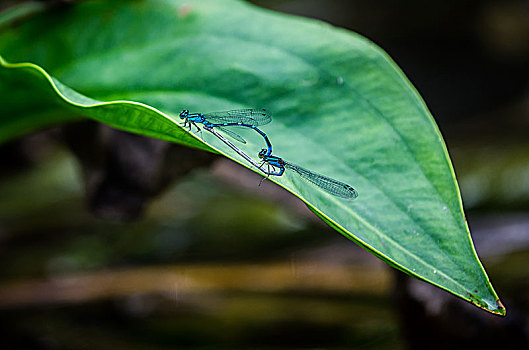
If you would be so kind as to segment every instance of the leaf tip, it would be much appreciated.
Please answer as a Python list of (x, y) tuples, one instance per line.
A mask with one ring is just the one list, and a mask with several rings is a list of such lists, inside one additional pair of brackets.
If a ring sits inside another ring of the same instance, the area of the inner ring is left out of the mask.
[(506, 309), (499, 298), (493, 301), (489, 301), (479, 298), (475, 295), (468, 293), (468, 300), (474, 305), (484, 310), (500, 316), (506, 316)]
[(495, 310), (491, 310), (492, 312), (501, 316), (506, 316), (506, 309), (499, 298), (498, 300), (497, 298), (496, 303), (496, 308)]

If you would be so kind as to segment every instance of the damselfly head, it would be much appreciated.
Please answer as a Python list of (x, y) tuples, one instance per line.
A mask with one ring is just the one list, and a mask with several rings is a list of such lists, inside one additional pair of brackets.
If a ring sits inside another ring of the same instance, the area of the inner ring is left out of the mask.
[(183, 110), (180, 114), (180, 118), (183, 119), (187, 118), (189, 114), (189, 110), (185, 109), (187, 110)]
[(267, 155), (267, 149), (263, 149), (259, 152), (258, 156), (261, 160), (262, 159)]

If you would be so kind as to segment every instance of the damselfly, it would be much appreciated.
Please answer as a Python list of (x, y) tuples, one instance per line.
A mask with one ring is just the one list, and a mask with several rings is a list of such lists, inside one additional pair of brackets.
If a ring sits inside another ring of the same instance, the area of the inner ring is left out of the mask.
[(267, 149), (262, 149), (258, 155), (260, 159), (262, 159), (261, 169), (266, 164), (268, 169), (263, 171), (268, 175), (282, 176), (286, 168), (297, 173), (302, 178), (317, 186), (328, 193), (341, 198), (352, 199), (359, 197), (357, 191), (352, 187), (344, 183), (320, 174), (315, 173), (297, 165), (286, 161), (279, 157), (267, 154)]
[(271, 155), (272, 151), (272, 146), (266, 134), (257, 127), (258, 126), (267, 124), (271, 122), (271, 113), (264, 109), (241, 109), (229, 111), (208, 113), (191, 113), (187, 110), (183, 110), (180, 114), (180, 118), (184, 120), (184, 127), (188, 126), (190, 131), (192, 126), (196, 127), (198, 132), (200, 129), (196, 123), (200, 123), (210, 128), (217, 128), (236, 140), (242, 143), (246, 143), (245, 139), (233, 131), (228, 129), (229, 126), (238, 126), (250, 128), (259, 133), (264, 139), (267, 145), (267, 155)]

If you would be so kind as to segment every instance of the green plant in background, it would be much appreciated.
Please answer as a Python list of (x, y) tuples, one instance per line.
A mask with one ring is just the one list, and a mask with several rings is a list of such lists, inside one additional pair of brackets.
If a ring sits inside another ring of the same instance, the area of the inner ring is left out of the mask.
[[(9, 26), (5, 24), (13, 15), (7, 12), (0, 20), (4, 25), (0, 37), (0, 142), (50, 125), (90, 118), (120, 129), (221, 154), (248, 167), (243, 159), (211, 135), (204, 135), (204, 140), (183, 129), (178, 114), (184, 108), (197, 112), (264, 106), (273, 112), (274, 121), (263, 128), (271, 138), (276, 153), (305, 167), (353, 185), (360, 195), (355, 201), (345, 201), (326, 194), (288, 172), (272, 180), (303, 200), (311, 210), (339, 232), (393, 266), (415, 277), (438, 286), (486, 310), (503, 315), (505, 311), (492, 287), (472, 245), (454, 172), (440, 132), (421, 98), (393, 61), (377, 46), (359, 35), (316, 21), (274, 13), (235, 0), (181, 1), (150, 0), (113, 3), (101, 1), (81, 3), (59, 12), (43, 13)], [(248, 154), (256, 156), (262, 144), (249, 140), (241, 149)]]

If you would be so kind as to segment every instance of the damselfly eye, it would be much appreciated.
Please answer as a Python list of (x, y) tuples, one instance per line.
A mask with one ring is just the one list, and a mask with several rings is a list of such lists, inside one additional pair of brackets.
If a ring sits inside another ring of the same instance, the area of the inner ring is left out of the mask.
[(265, 157), (267, 150), (265, 149), (263, 149), (259, 152), (258, 157), (260, 158), (264, 158), (264, 155)]

